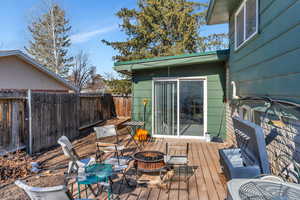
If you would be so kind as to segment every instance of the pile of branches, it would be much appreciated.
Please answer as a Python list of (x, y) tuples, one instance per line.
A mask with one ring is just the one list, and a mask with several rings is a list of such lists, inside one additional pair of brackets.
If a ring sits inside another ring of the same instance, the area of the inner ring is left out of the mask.
[(30, 165), (31, 159), (27, 156), (25, 152), (14, 152), (16, 153), (11, 153), (7, 154), (4, 156), (0, 156), (0, 184), (1, 184), (13, 181), (17, 179), (23, 178), (28, 176), (30, 173)]

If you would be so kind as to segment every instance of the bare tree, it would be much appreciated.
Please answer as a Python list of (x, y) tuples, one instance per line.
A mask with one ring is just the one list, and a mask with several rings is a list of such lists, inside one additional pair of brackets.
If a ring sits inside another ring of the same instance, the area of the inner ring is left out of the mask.
[(70, 80), (78, 87), (80, 91), (85, 87), (86, 87), (87, 83), (89, 83), (95, 75), (96, 73), (96, 67), (90, 64), (88, 55), (82, 51), (80, 51), (76, 56), (74, 65), (71, 69), (71, 73), (69, 79)]

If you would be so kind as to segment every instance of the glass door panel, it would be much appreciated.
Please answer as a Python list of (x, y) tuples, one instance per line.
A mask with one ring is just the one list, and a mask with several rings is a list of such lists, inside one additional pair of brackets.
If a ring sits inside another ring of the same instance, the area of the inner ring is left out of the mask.
[(158, 135), (177, 136), (177, 81), (155, 81), (154, 84), (154, 135)]
[(179, 119), (179, 136), (204, 136), (204, 112), (203, 108), (204, 102), (204, 82), (200, 80), (179, 80), (179, 112), (180, 110)]

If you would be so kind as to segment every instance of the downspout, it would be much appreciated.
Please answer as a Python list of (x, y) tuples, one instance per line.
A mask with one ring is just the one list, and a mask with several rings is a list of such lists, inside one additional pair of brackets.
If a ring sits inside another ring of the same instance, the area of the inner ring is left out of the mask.
[(236, 85), (234, 81), (231, 82), (232, 88), (232, 98), (235, 99), (239, 99), (240, 97), (236, 95)]

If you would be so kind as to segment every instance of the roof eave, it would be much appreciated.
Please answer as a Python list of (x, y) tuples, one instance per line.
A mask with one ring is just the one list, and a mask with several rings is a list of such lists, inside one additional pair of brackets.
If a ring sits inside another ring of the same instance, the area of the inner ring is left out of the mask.
[(228, 23), (229, 19), (230, 12), (231, 10), (240, 0), (211, 0), (209, 4), (208, 10), (206, 16), (206, 21), (208, 25), (219, 24)]
[(209, 4), (208, 10), (206, 16), (206, 21), (208, 25), (210, 25), (210, 21), (211, 17), (213, 11), (212, 11), (215, 4), (215, 0), (211, 0)]
[(228, 60), (229, 53), (228, 50), (221, 50), (223, 51), (216, 52), (213, 54), (197, 56), (186, 57), (182, 57), (174, 59), (164, 59), (152, 61), (144, 62), (140, 62), (136, 61), (136, 63), (130, 64), (115, 65), (113, 69), (121, 73), (128, 74), (132, 74), (132, 72), (137, 70), (152, 69), (163, 68), (169, 66), (173, 67), (189, 65), (196, 64), (201, 64), (215, 62), (223, 62)]

